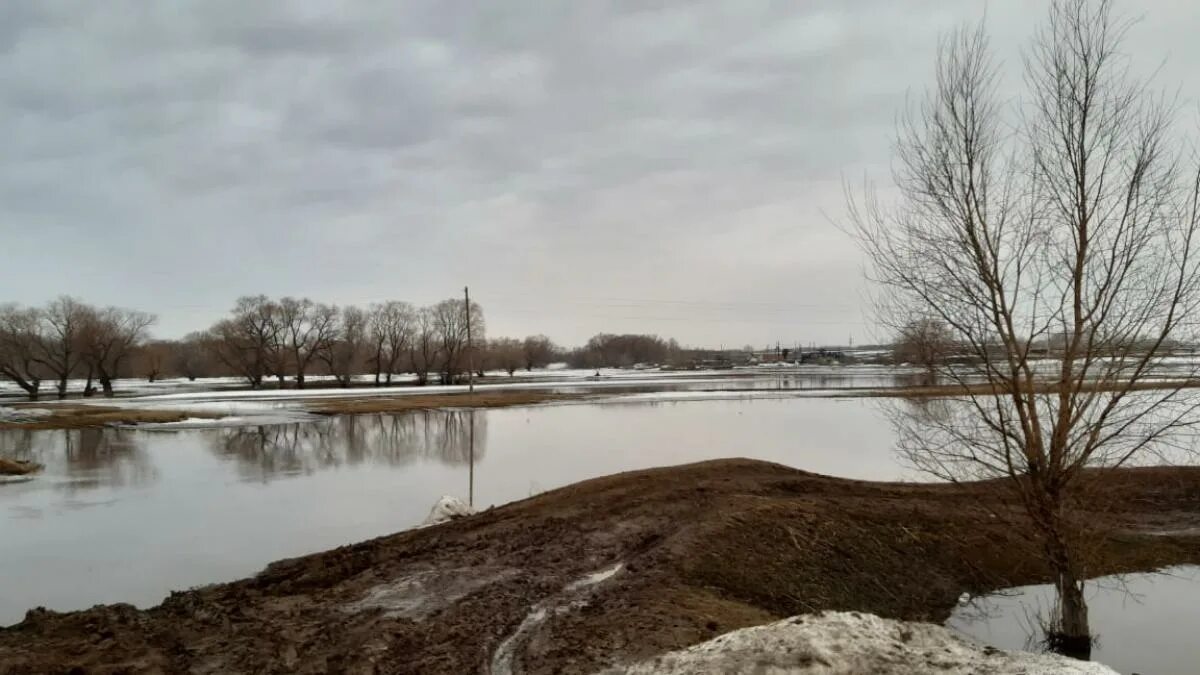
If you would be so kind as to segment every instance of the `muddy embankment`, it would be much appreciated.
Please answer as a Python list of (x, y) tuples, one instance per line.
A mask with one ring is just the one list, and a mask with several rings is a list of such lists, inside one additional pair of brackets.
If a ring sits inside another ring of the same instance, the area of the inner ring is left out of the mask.
[[(0, 673), (155, 673), (528, 673), (591, 672), (700, 642), (732, 629), (820, 610), (856, 610), (893, 618), (941, 622), (961, 595), (1047, 579), (1028, 536), (1002, 523), (1009, 508), (995, 484), (949, 485), (871, 483), (829, 478), (752, 460), (723, 460), (623, 474), (587, 481), (467, 518), (274, 564), (253, 578), (175, 594), (145, 612), (122, 604), (63, 614), (34, 609), (21, 624), (0, 630)], [(1104, 508), (1089, 520), (1109, 534), (1092, 565), (1096, 575), (1200, 561), (1200, 536), (1160, 532), (1195, 532), (1200, 520), (1200, 468), (1123, 470), (1105, 477)]]

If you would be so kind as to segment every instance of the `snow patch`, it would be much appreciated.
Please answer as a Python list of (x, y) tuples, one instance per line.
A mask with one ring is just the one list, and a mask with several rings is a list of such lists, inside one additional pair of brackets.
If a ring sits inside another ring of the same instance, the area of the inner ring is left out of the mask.
[(586, 607), (589, 601), (586, 593), (579, 592), (593, 588), (614, 576), (624, 567), (622, 562), (589, 574), (566, 585), (561, 594), (553, 596), (534, 605), (518, 626), (516, 630), (502, 641), (493, 654), (490, 671), (491, 675), (512, 675), (520, 671), (516, 666), (518, 649), (528, 642), (530, 635), (543, 624), (548, 617), (564, 614), (570, 611)]
[(345, 606), (344, 611), (352, 613), (381, 609), (386, 617), (420, 620), (433, 613), (488, 585), (519, 576), (520, 570), (503, 568), (460, 568), (456, 569), (422, 571), (401, 578), (393, 582), (372, 587), (362, 598)]
[(0, 406), (0, 421), (9, 422), (37, 421), (52, 414), (51, 410), (43, 408), (16, 408)]
[(974, 644), (943, 627), (930, 624), (890, 620), (855, 612), (827, 612), (816, 615), (802, 615), (769, 624), (732, 631), (709, 641), (633, 665), (613, 667), (600, 672), (604, 675), (680, 675), (687, 673), (751, 672), (777, 675), (794, 674), (848, 675), (862, 673), (922, 673), (926, 672), (971, 673), (983, 675), (1115, 675), (1116, 671), (1097, 663), (1079, 661), (1057, 655), (1002, 651)]
[(439, 524), (476, 514), (476, 510), (461, 499), (444, 494), (433, 507), (427, 517), (418, 527), (426, 527)]
[(573, 592), (601, 583), (617, 574), (624, 567), (623, 563), (617, 563), (612, 567), (592, 573), (567, 585), (564, 591)]

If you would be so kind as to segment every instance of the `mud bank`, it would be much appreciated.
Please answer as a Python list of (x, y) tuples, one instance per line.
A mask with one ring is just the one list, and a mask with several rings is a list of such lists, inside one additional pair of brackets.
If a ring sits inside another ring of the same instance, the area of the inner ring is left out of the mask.
[[(1011, 509), (995, 484), (949, 485), (873, 483), (830, 478), (753, 460), (722, 460), (598, 478), (455, 521), (273, 564), (253, 578), (177, 593), (148, 611), (117, 604), (69, 614), (32, 610), (23, 622), (0, 631), (0, 673), (78, 672), (301, 673), (584, 673), (641, 661), (703, 642), (735, 629), (826, 610), (861, 611), (888, 618), (942, 622), (962, 595), (1047, 580), (1028, 536), (1000, 524)], [(1164, 565), (1200, 562), (1200, 538), (1193, 534), (1200, 523), (1200, 468), (1127, 469), (1105, 476), (1105, 505), (1090, 521), (1108, 534), (1093, 565), (1096, 574), (1153, 569)]]

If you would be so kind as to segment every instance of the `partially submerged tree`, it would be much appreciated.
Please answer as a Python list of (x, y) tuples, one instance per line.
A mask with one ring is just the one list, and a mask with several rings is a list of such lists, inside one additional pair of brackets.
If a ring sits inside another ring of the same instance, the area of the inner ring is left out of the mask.
[[(1194, 318), (1200, 306), (1197, 227), (1200, 222), (1200, 180), (1193, 146), (1175, 135), (1173, 105), (1132, 74), (1120, 48), (1128, 23), (1114, 19), (1109, 1), (1058, 0), (1051, 5), (1048, 23), (1033, 42), (1025, 60), (1026, 103), (1009, 119), (983, 29), (958, 31), (942, 43), (933, 91), (900, 123), (895, 177), (900, 199), (886, 205), (872, 192), (849, 200), (850, 219), (882, 290), (879, 318), (897, 329), (914, 316), (933, 317), (947, 326), (957, 346), (978, 365), (939, 364), (936, 374), (956, 391), (945, 415), (897, 415), (901, 449), (915, 466), (949, 479), (1006, 477), (1028, 516), (1060, 596), (1056, 644), (1072, 652), (1090, 649), (1084, 582), (1089, 574), (1087, 527), (1072, 509), (1098, 467), (1117, 467), (1172, 447), (1195, 421), (1196, 402), (1179, 381), (1147, 382), (1171, 340), (1195, 341)], [(1061, 343), (1049, 355), (1033, 347), (1061, 334)]]

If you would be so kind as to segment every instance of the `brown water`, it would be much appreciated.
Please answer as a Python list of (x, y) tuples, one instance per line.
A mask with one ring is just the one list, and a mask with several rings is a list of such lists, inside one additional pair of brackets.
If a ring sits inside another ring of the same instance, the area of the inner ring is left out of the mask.
[(587, 478), (625, 470), (736, 456), (771, 460), (812, 471), (855, 478), (888, 479), (906, 475), (891, 453), (891, 430), (869, 401), (820, 398), (744, 399), (559, 405), (487, 410), (475, 413), (473, 454), (471, 412), (454, 410), (323, 419), (312, 423), (181, 431), (92, 430), (0, 433), (0, 452), (45, 463), (46, 471), (32, 482), (0, 484), (0, 625), (19, 620), (27, 608), (38, 605), (64, 610), (119, 600), (145, 606), (158, 603), (170, 590), (242, 577), (279, 558), (304, 554), (401, 530), (421, 522), (440, 495), (473, 496), (476, 506), (500, 504)]

